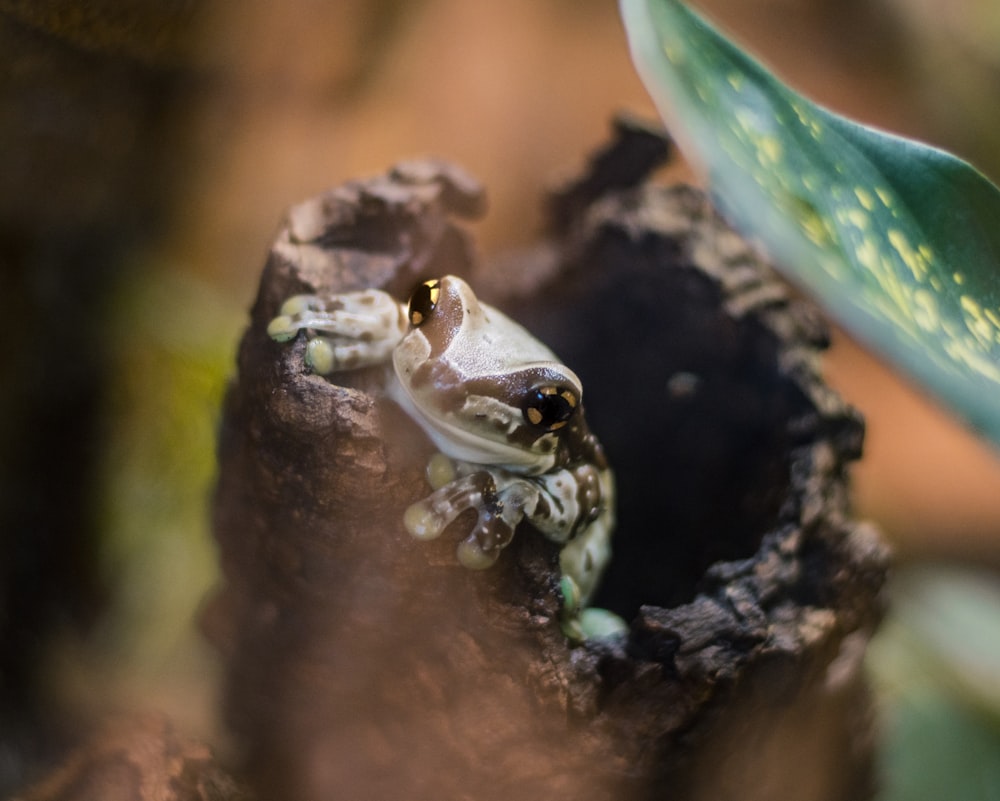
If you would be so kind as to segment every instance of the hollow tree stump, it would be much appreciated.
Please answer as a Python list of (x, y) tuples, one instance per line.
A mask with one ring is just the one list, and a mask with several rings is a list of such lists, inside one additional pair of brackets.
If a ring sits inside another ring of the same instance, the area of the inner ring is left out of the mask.
[[(473, 180), (442, 162), (411, 162), (373, 180), (351, 183), (293, 208), (270, 253), (224, 411), (215, 520), (225, 584), (207, 612), (206, 625), (227, 663), (226, 719), (245, 747), (245, 765), (262, 797), (290, 799), (861, 799), (871, 790), (869, 703), (859, 661), (878, 618), (886, 555), (873, 531), (849, 518), (846, 465), (860, 454), (864, 425), (819, 379), (816, 354), (826, 345), (826, 331), (810, 307), (794, 299), (695, 189), (642, 183), (667, 151), (666, 139), (631, 123), (619, 123), (615, 142), (594, 159), (586, 175), (553, 198), (550, 240), (500, 267), (481, 268), (459, 219), (481, 213), (482, 193)], [(304, 340), (278, 345), (264, 331), (283, 300), (298, 292), (338, 292), (374, 286), (404, 298), (418, 281), (449, 272), (470, 278), (480, 295), (525, 323), (583, 378), (588, 419), (616, 470), (619, 498), (615, 555), (597, 602), (631, 621), (628, 638), (572, 648), (558, 625), (558, 547), (523, 525), (494, 568), (470, 572), (454, 560), (455, 539), (414, 542), (401, 526), (404, 508), (427, 493), (424, 466), (433, 449), (409, 418), (380, 395), (380, 375), (371, 371), (315, 376), (303, 364)]]

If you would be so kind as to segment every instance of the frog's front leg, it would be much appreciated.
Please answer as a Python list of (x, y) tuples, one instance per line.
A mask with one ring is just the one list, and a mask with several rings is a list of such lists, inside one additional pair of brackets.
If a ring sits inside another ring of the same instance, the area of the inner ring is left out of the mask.
[(464, 512), (474, 509), (477, 519), (457, 548), (457, 558), (466, 568), (483, 569), (492, 566), (513, 537), (516, 526), (526, 517), (548, 539), (565, 544), (560, 553), (561, 586), (563, 597), (561, 627), (571, 640), (578, 641), (622, 631), (626, 624), (611, 612), (587, 607), (611, 555), (610, 541), (614, 523), (612, 500), (614, 489), (610, 472), (586, 464), (537, 476), (524, 476), (499, 468), (454, 461), (439, 453), (428, 464), (428, 477), (435, 491), (406, 510), (403, 523), (414, 538), (435, 539)]
[(268, 325), (268, 333), (275, 341), (284, 342), (292, 339), (302, 330), (308, 331), (309, 339), (305, 359), (307, 365), (317, 373), (325, 375), (338, 370), (352, 369), (390, 362), (393, 351), (408, 329), (406, 308), (387, 293), (380, 290), (369, 289), (325, 297), (314, 295), (299, 295), (289, 298), (282, 306), (278, 315)]
[(512, 479), (505, 471), (484, 469), (480, 466), (458, 463), (459, 472), (454, 472), (448, 480), (432, 480), (437, 489), (427, 497), (409, 507), (404, 516), (404, 524), (412, 536), (426, 540), (436, 538), (464, 512), (471, 509), (476, 511), (477, 519), (457, 548), (457, 558), (464, 567), (477, 570), (489, 568), (495, 563), (504, 547), (510, 543), (517, 525), (524, 516), (526, 508), (533, 509), (538, 500), (538, 488), (523, 479)]

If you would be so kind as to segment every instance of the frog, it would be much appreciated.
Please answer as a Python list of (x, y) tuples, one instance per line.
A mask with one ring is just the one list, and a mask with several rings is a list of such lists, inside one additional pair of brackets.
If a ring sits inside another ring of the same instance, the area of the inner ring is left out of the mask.
[(303, 294), (288, 298), (266, 328), (270, 338), (281, 344), (306, 335), (305, 366), (325, 378), (339, 372), (373, 367), (383, 369), (385, 392), (420, 428), (438, 451), (428, 461), (426, 474), (431, 493), (411, 504), (403, 514), (403, 527), (417, 540), (435, 540), (467, 510), (475, 511), (475, 521), (456, 546), (456, 561), (470, 570), (486, 570), (495, 564), (523, 520), (559, 546), (561, 607), (560, 623), (567, 638), (576, 643), (619, 633), (625, 625), (613, 612), (589, 606), (611, 556), (611, 542), (615, 521), (615, 484), (604, 450), (584, 419), (582, 381), (544, 344), (499, 309), (478, 300), (469, 283), (453, 274), (420, 282), (405, 304), (384, 290), (372, 288), (327, 295)]

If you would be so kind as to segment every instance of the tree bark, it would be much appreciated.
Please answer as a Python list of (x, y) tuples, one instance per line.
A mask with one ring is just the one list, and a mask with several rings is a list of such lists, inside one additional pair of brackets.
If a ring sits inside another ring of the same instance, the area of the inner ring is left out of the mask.
[[(700, 191), (643, 182), (670, 149), (664, 136), (625, 120), (582, 178), (551, 198), (551, 233), (536, 249), (483, 268), (469, 236), (456, 219), (480, 214), (483, 194), (474, 181), (444, 162), (413, 162), (374, 179), (348, 184), (294, 208), (271, 250), (224, 410), (214, 519), (225, 583), (206, 614), (206, 627), (227, 661), (226, 718), (242, 743), (252, 783), (264, 798), (547, 799), (860, 799), (871, 791), (869, 704), (859, 661), (878, 617), (887, 554), (873, 531), (849, 517), (846, 466), (860, 455), (864, 424), (820, 379), (816, 355), (827, 343), (825, 327), (717, 216)], [(448, 273), (466, 276), (478, 292), (538, 333), (583, 380), (587, 416), (615, 468), (620, 496), (614, 558), (597, 602), (631, 621), (627, 639), (573, 647), (559, 631), (558, 548), (524, 525), (494, 569), (468, 572), (454, 558), (454, 541), (415, 542), (402, 529), (403, 509), (427, 493), (423, 470), (433, 449), (407, 417), (381, 394), (380, 376), (372, 370), (318, 377), (303, 367), (304, 342), (276, 345), (264, 331), (284, 298), (299, 292), (332, 293), (377, 286), (404, 298), (419, 280)]]
[(220, 766), (209, 747), (177, 733), (167, 720), (156, 714), (137, 715), (108, 720), (87, 738), (42, 780), (13, 797), (12, 801), (253, 801), (250, 792)]

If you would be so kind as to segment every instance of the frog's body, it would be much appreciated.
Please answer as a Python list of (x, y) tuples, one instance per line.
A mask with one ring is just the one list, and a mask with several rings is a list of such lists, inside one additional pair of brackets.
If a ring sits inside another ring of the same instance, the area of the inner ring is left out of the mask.
[(385, 364), (387, 394), (407, 412), (442, 452), (429, 463), (428, 476), (434, 492), (405, 511), (404, 523), (414, 538), (434, 539), (465, 510), (475, 509), (478, 519), (458, 547), (458, 560), (472, 570), (490, 567), (513, 536), (516, 525), (525, 517), (548, 538), (564, 545), (560, 555), (564, 602), (563, 627), (569, 637), (579, 640), (607, 626), (608, 612), (584, 610), (610, 557), (610, 540), (614, 522), (614, 481), (599, 443), (587, 427), (581, 408), (582, 389), (578, 378), (544, 345), (498, 310), (478, 301), (467, 283), (452, 275), (420, 285), (406, 306), (380, 290), (367, 290), (328, 297), (296, 296), (286, 302), (267, 330), (274, 340), (287, 341), (304, 329), (309, 334), (306, 361), (319, 374)]

